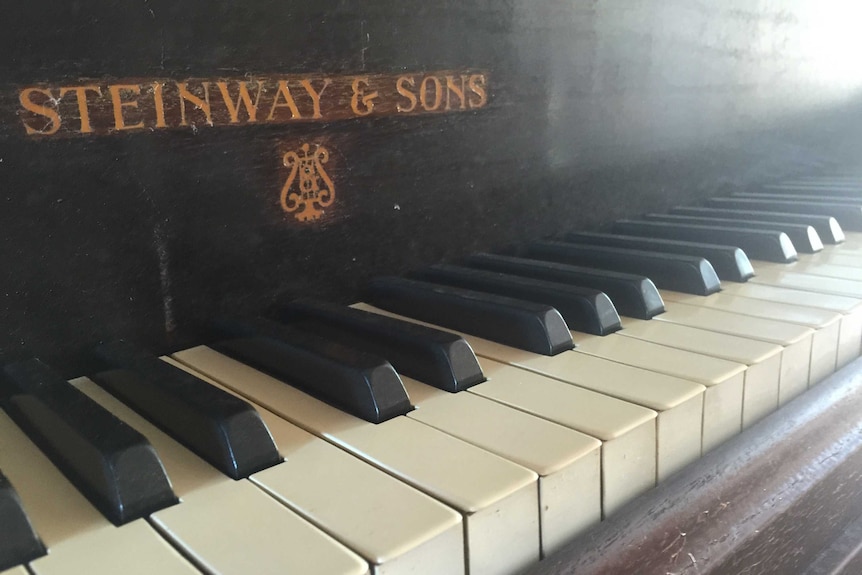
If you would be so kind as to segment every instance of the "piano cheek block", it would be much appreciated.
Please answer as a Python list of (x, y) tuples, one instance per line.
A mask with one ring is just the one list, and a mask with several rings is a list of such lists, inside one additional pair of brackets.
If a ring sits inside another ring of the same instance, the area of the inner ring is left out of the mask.
[(59, 419), (37, 398), (26, 395), (17, 395), (9, 398), (6, 409), (16, 422), (41, 449), (47, 453), (63, 472), (100, 511), (114, 524), (121, 525), (177, 503), (177, 499), (155, 450), (145, 439), (100, 451), (78, 434), (76, 430)]

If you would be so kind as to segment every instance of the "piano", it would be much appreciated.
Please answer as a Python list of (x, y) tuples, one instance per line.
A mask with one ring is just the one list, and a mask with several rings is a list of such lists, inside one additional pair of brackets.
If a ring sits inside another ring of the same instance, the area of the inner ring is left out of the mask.
[(457, 3), (227, 0), (124, 3), (12, 2), (0, 27), (0, 180), (3, 190), (0, 361), (0, 569), (1, 575), (318, 573), (323, 574), (858, 573), (862, 538), (862, 176), (859, 167), (862, 81), (852, 7), (812, 2), (741, 3), (528, 1)]

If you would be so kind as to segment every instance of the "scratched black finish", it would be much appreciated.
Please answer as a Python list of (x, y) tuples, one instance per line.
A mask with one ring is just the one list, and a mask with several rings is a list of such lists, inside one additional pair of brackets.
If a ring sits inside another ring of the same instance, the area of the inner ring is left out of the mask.
[[(50, 0), (6, 3), (0, 25), (0, 322), (0, 349), (8, 360), (37, 354), (74, 376), (90, 368), (87, 351), (100, 341), (131, 337), (159, 353), (200, 341), (198, 328), (220, 313), (256, 314), (281, 297), (314, 296), (349, 303), (367, 279), (572, 229), (594, 230), (606, 222), (759, 184), (847, 164), (860, 157), (859, 102), (842, 60), (824, 52), (811, 30), (831, 12), (815, 0), (769, 3), (529, 0), (426, 1), (264, 0), (149, 0), (136, 2)], [(468, 68), (490, 72), (490, 102), (484, 110), (447, 116), (359, 120), (327, 125), (252, 126), (39, 141), (27, 138), (17, 115), (16, 89), (35, 82), (76, 83), (78, 78), (214, 77), (246, 74), (392, 72)], [(286, 176), (277, 150), (284, 142), (325, 141), (340, 166), (334, 175), (337, 199), (323, 222), (308, 227), (279, 212), (277, 195)]]

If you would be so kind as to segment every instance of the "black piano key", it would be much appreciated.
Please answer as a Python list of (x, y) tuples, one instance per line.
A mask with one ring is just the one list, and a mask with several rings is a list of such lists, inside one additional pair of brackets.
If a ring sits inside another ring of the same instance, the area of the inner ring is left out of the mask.
[(744, 282), (754, 276), (754, 271), (751, 263), (745, 253), (737, 247), (731, 246), (632, 236), (616, 234), (579, 232), (566, 234), (564, 242), (590, 245), (612, 247), (691, 256), (705, 259), (710, 262), (718, 276), (723, 280), (738, 282)]
[(281, 462), (281, 458), (269, 431), (257, 412), (250, 404), (126, 342), (116, 342), (100, 346), (96, 351), (97, 356), (114, 369), (92, 376), (95, 381), (191, 450), (233, 479), (240, 479)]
[(645, 220), (685, 224), (716, 226), (731, 228), (741, 228), (785, 233), (789, 238), (798, 252), (812, 254), (823, 250), (823, 244), (817, 232), (810, 224), (794, 224), (753, 220), (737, 220), (726, 218), (716, 218), (675, 214), (668, 214), (650, 213), (643, 216)]
[(470, 266), (549, 281), (582, 286), (598, 290), (607, 294), (620, 314), (641, 319), (649, 319), (665, 311), (664, 303), (656, 287), (651, 280), (643, 276), (593, 268), (574, 266), (553, 262), (489, 254), (476, 254), (468, 258), (466, 262)]
[(558, 310), (570, 329), (601, 336), (614, 332), (621, 328), (620, 318), (613, 304), (606, 294), (598, 290), (490, 271), (447, 265), (438, 265), (418, 271), (415, 277), (434, 283), (442, 284), (550, 305)]
[(0, 471), (0, 572), (33, 560), (45, 554), (45, 549), (33, 528), (26, 514), (19, 497), (8, 479)]
[(721, 208), (788, 213), (823, 215), (834, 217), (843, 229), (854, 231), (862, 231), (862, 206), (849, 203), (827, 203), (807, 200), (805, 196), (799, 196), (791, 200), (778, 199), (774, 197), (756, 197), (752, 198), (735, 196), (726, 198), (712, 198), (707, 201), (707, 206)]
[(266, 319), (224, 320), (215, 323), (213, 327), (227, 340), (212, 346), (219, 351), (271, 374), (345, 411), (372, 423), (380, 423), (412, 411), (412, 406), (398, 374), (387, 361), (371, 354), (347, 347), (319, 336)]
[(558, 311), (550, 306), (502, 296), (403, 278), (386, 277), (373, 280), (368, 285), (366, 296), (371, 304), (394, 313), (474, 335), (486, 339), (542, 355), (553, 355), (573, 348), (574, 344), (567, 325)]
[(862, 198), (839, 196), (834, 196), (823, 193), (797, 194), (789, 194), (767, 193), (761, 191), (757, 192), (734, 192), (731, 197), (746, 199), (771, 200), (780, 201), (799, 201), (822, 204), (853, 205), (851, 206), (862, 207)]
[(529, 256), (568, 264), (593, 267), (647, 276), (660, 288), (698, 295), (708, 295), (720, 291), (720, 281), (710, 262), (701, 257), (612, 247), (558, 242), (536, 242), (528, 246), (526, 250)]
[(862, 186), (849, 184), (840, 184), (832, 182), (819, 184), (813, 183), (790, 183), (768, 184), (750, 193), (777, 195), (810, 196), (814, 195), (845, 198), (862, 199)]
[(346, 344), (387, 359), (399, 373), (450, 392), (459, 392), (486, 380), (474, 352), (464, 339), (456, 334), (348, 307), (301, 298), (275, 311), (276, 316), (280, 321), (297, 322), (300, 328), (334, 339), (339, 339)]
[(120, 525), (155, 512), (177, 502), (168, 478), (155, 450), (143, 436), (79, 391), (39, 360), (35, 359), (4, 366), (3, 373), (8, 383), (7, 394), (1, 403), (12, 418), (79, 490), (114, 524)]
[(671, 214), (687, 215), (696, 217), (723, 218), (731, 219), (738, 222), (746, 220), (794, 224), (810, 225), (815, 229), (823, 242), (830, 244), (837, 244), (843, 242), (845, 237), (842, 229), (835, 218), (828, 216), (770, 212), (764, 211), (752, 211), (729, 209), (680, 206), (670, 209)]
[(637, 220), (618, 220), (613, 225), (613, 230), (621, 234), (671, 239), (683, 241), (698, 241), (706, 243), (731, 244), (740, 247), (751, 258), (780, 263), (788, 263), (798, 260), (798, 255), (794, 246), (788, 236), (782, 232), (753, 230), (734, 227), (676, 224), (663, 222), (653, 222)]

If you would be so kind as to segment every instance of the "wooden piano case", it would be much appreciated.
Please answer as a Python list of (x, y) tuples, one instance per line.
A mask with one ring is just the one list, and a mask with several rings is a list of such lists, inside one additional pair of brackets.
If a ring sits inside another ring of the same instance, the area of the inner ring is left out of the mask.
[[(860, 159), (860, 76), (845, 2), (503, 0), (441, 1), (252, 0), (22, 1), (6, 2), (0, 22), (0, 330), (0, 360), (38, 355), (71, 377), (89, 370), (94, 344), (124, 337), (163, 353), (206, 341), (205, 324), (218, 313), (260, 313), (279, 300), (308, 295), (351, 303), (366, 279), (570, 230), (595, 230), (611, 220), (799, 174), (842, 169)], [(832, 549), (855, 546), (841, 533), (862, 514), (859, 419), (862, 379), (856, 364), (635, 503), (539, 566), (536, 573), (795, 573)]]

